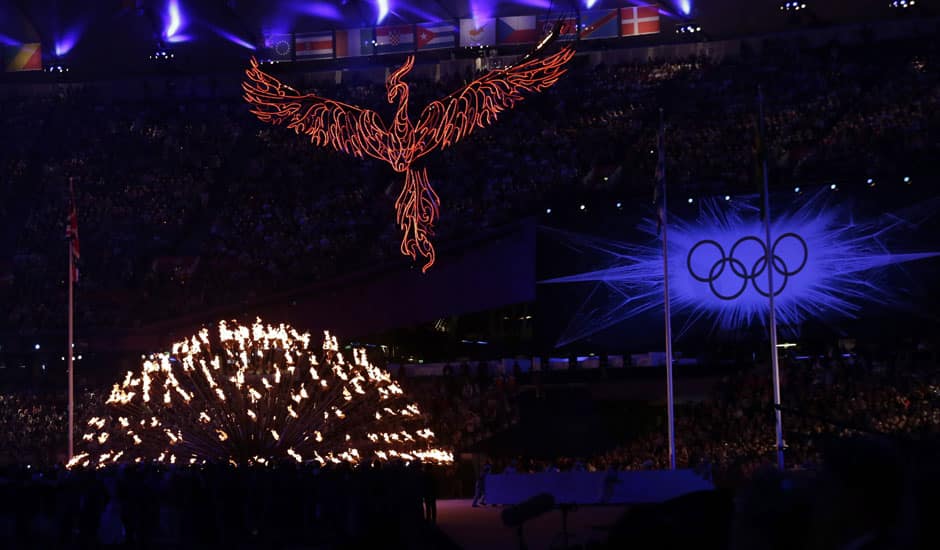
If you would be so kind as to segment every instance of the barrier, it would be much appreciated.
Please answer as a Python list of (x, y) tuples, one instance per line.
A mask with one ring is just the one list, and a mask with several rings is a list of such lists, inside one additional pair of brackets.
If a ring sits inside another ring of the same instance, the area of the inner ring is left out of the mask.
[(490, 474), (486, 480), (486, 503), (491, 504), (517, 504), (542, 493), (551, 494), (557, 503), (596, 504), (634, 504), (663, 502), (692, 492), (714, 489), (714, 485), (689, 469), (677, 470), (657, 470), (602, 472), (549, 472), (525, 474)]

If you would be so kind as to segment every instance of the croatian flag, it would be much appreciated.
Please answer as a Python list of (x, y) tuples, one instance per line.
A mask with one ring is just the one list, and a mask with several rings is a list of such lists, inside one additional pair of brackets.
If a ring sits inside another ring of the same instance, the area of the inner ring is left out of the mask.
[(497, 42), (500, 44), (520, 44), (533, 43), (538, 41), (539, 35), (536, 24), (536, 16), (516, 16), (514, 17), (502, 17), (498, 19), (497, 28)]
[(342, 30), (335, 30), (335, 56), (338, 58), (343, 58), (372, 55), (374, 50), (373, 45), (373, 28), (360, 28), (362, 29)]
[(625, 37), (652, 34), (656, 34), (660, 32), (660, 24), (658, 7), (654, 6), (644, 6), (640, 7), (621, 8), (621, 35)]
[(415, 48), (414, 29), (412, 25), (403, 25), (399, 26), (376, 27), (376, 54), (402, 53), (413, 52)]
[(577, 19), (573, 17), (562, 18), (547, 16), (539, 16), (537, 21), (539, 32), (539, 38), (545, 37), (554, 29), (555, 25), (560, 23), (561, 26), (558, 40), (570, 41), (577, 38)]
[(424, 50), (454, 48), (456, 44), (457, 28), (452, 23), (440, 22), (432, 23), (421, 23), (417, 25), (416, 41), (418, 50)]
[(491, 46), (496, 44), (496, 19), (483, 19), (478, 21), (473, 19), (460, 19), (460, 46), (465, 47)]
[(581, 18), (582, 26), (580, 36), (581, 40), (594, 39), (602, 39), (615, 38), (619, 37), (619, 10), (615, 9), (603, 10), (587, 11), (581, 12)]
[(297, 59), (319, 59), (332, 58), (333, 54), (333, 37), (331, 31), (313, 33), (311, 34), (297, 35), (295, 41), (295, 50)]

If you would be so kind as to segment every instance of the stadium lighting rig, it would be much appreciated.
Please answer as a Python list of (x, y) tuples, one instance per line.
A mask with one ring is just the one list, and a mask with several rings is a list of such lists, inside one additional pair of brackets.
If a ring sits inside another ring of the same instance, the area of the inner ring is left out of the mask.
[(780, 5), (780, 11), (786, 11), (793, 12), (807, 9), (807, 4), (802, 2), (789, 1)]
[(900, 9), (906, 9), (912, 7), (916, 4), (915, 0), (894, 0), (889, 3), (889, 7)]

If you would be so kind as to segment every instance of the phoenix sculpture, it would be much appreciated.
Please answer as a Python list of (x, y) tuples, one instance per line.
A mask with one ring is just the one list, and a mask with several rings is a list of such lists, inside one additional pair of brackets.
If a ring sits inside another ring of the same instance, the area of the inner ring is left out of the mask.
[(195, 335), (173, 345), (171, 351), (145, 357), (140, 372), (127, 372), (122, 382), (114, 385), (106, 404), (107, 410), (87, 420), (80, 451), (68, 466), (97, 467), (129, 462), (154, 462), (174, 464), (230, 463), (234, 465), (267, 464), (283, 460), (300, 462), (349, 463), (395, 460), (438, 463), (452, 462), (452, 452), (434, 446), (434, 437), (418, 407), (386, 371), (369, 364), (365, 350), (354, 349), (350, 359), (344, 358), (334, 337), (326, 332), (321, 352), (312, 348), (309, 335), (285, 325), (263, 325), (259, 319), (250, 327), (221, 321), (215, 331), (205, 327)]
[(405, 174), (405, 184), (395, 203), (398, 224), (403, 233), (400, 252), (416, 261), (419, 255), (427, 261), (421, 270), (425, 272), (435, 263), (435, 250), (431, 240), (441, 201), (429, 182), (426, 168), (416, 166), (419, 160), (433, 151), (453, 146), (476, 129), (493, 124), (500, 113), (510, 109), (529, 93), (540, 92), (555, 84), (566, 71), (575, 51), (568, 45), (550, 56), (544, 52), (559, 34), (558, 26), (514, 66), (492, 71), (446, 97), (433, 101), (424, 108), (415, 123), (408, 116), (409, 86), (402, 79), (414, 68), (414, 57), (410, 55), (402, 66), (390, 74), (386, 81), (387, 101), (397, 107), (391, 125), (387, 126), (375, 111), (310, 94), (302, 94), (261, 70), (253, 58), (243, 86), (245, 99), (252, 107), (251, 112), (265, 123), (287, 126), (299, 134), (309, 135), (313, 145), (327, 147), (361, 158), (367, 156), (386, 162), (397, 172)]

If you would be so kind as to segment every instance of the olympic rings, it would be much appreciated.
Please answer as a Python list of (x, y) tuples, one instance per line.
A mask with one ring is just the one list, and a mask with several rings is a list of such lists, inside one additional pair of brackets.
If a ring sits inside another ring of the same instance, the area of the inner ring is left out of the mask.
[[(711, 239), (702, 240), (693, 245), (689, 251), (686, 263), (689, 274), (697, 281), (707, 283), (713, 295), (720, 299), (728, 301), (738, 298), (746, 291), (749, 280), (755, 291), (765, 297), (770, 297), (770, 290), (759, 287), (758, 280), (767, 270), (767, 247), (762, 239), (752, 235), (738, 239), (727, 254), (721, 244)], [(782, 282), (774, 285), (773, 295), (778, 296), (785, 288), (790, 278), (803, 270), (808, 260), (808, 247), (804, 239), (795, 233), (787, 232), (778, 236), (770, 250), (771, 262), (774, 273), (780, 276)], [(692, 264), (693, 255), (700, 251), (703, 247), (713, 247), (718, 253), (718, 258), (711, 266), (706, 275), (696, 272)], [(786, 239), (795, 240), (802, 249), (801, 256), (792, 270), (789, 265), (777, 252), (778, 247)], [(761, 252), (749, 271), (742, 260), (735, 256), (741, 246), (755, 242)], [(726, 265), (729, 269), (730, 273), (740, 279), (740, 286), (735, 285), (735, 290), (729, 294), (716, 288), (716, 281), (724, 274)]]

